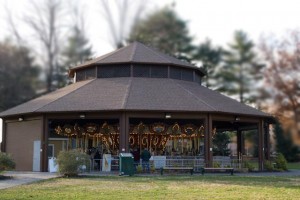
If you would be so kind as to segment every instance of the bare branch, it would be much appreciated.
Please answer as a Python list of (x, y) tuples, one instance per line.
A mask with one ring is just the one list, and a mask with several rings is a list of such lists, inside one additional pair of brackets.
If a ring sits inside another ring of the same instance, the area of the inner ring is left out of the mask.
[(16, 25), (12, 16), (12, 14), (9, 9), (6, 3), (4, 6), (5, 12), (6, 10), (7, 21), (10, 27), (12, 33), (15, 38), (17, 43), (19, 47), (23, 45), (21, 44), (24, 44), (24, 42), (21, 37)]
[(24, 17), (24, 20), (27, 24), (33, 31), (38, 39), (41, 45), (45, 48), (47, 60), (47, 64), (46, 65), (48, 70), (46, 75), (47, 79), (47, 91), (51, 91), (53, 88), (53, 80), (54, 72), (58, 73), (57, 65), (58, 61), (59, 47), (59, 29), (62, 28), (58, 26), (58, 19), (61, 8), (60, 2), (57, 0), (45, 0), (43, 3), (45, 4), (38, 4), (32, 0), (31, 5), (33, 9), (32, 13)]
[(111, 31), (112, 37), (114, 44), (115, 47), (117, 47), (118, 40), (117, 35), (116, 27), (114, 26), (116, 26), (113, 20), (113, 17), (111, 12), (108, 6), (108, 1), (100, 0), (100, 2), (101, 2), (104, 9), (105, 15), (107, 19), (107, 22)]

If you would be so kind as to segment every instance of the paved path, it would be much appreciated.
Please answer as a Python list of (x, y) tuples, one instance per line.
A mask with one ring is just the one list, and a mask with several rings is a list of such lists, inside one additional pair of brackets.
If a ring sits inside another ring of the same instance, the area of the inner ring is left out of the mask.
[(10, 172), (6, 172), (3, 174), (7, 176), (11, 176), (14, 178), (10, 179), (0, 180), (0, 189), (3, 189), (12, 187), (24, 184), (27, 184), (38, 181), (52, 178), (59, 177), (59, 175), (55, 173), (41, 172), (30, 172), (12, 171), (8, 171)]

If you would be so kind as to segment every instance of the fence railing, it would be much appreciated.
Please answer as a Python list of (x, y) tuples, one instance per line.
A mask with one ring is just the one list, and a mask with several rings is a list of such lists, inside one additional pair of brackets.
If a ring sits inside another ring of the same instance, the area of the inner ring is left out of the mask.
[[(205, 161), (203, 157), (199, 156), (155, 156), (151, 158), (150, 163), (150, 167), (155, 167), (153, 168), (158, 169), (162, 167), (194, 167), (194, 171), (199, 171), (202, 169), (201, 168), (205, 167)], [(242, 159), (234, 158), (223, 156), (214, 156), (213, 159), (213, 167), (230, 167), (235, 169), (239, 169), (243, 168), (243, 162), (246, 161), (255, 162), (258, 160), (255, 158), (246, 158)], [(90, 172), (94, 172), (103, 170), (102, 169), (103, 161), (102, 159), (93, 159), (89, 162), (91, 162)], [(119, 159), (117, 156), (113, 156), (111, 160), (111, 171), (115, 171), (119, 170)], [(140, 161), (140, 166), (142, 163), (142, 161)]]

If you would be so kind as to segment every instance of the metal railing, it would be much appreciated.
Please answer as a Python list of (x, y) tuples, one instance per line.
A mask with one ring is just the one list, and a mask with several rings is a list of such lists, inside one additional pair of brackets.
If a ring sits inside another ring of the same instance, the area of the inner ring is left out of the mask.
[[(90, 164), (90, 172), (102, 171), (103, 159), (91, 159)], [(112, 171), (116, 171), (119, 170), (119, 158), (117, 157), (112, 157), (111, 162), (111, 169)]]
[[(201, 171), (201, 168), (205, 167), (205, 161), (203, 157), (201, 156), (166, 156), (162, 159), (163, 158), (157, 158), (154, 156), (150, 161), (150, 167), (155, 167), (153, 168), (158, 169), (162, 167), (194, 167), (194, 171)], [(243, 165), (243, 161), (247, 160), (248, 161), (250, 160), (254, 162), (258, 159), (241, 159), (229, 157), (221, 156), (214, 156), (213, 159), (213, 167), (228, 167), (236, 169), (240, 169), (244, 167)], [(102, 165), (103, 160), (101, 159), (93, 159), (89, 162), (91, 162), (90, 167), (90, 172), (93, 172), (102, 171)], [(119, 157), (117, 156), (112, 156), (111, 163), (111, 171), (115, 171), (119, 170)], [(142, 165), (142, 161), (140, 161), (140, 165)], [(159, 156), (157, 157), (161, 157), (163, 156)]]

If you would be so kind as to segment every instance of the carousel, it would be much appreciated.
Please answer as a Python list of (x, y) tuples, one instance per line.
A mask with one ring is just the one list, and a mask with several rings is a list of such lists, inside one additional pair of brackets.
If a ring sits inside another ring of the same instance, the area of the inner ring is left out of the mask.
[(16, 169), (26, 171), (48, 171), (48, 158), (57, 157), (60, 151), (78, 149), (88, 153), (92, 149), (96, 149), (102, 153), (109, 153), (113, 155), (130, 152), (134, 149), (149, 149), (153, 155), (169, 157), (180, 156), (201, 159), (202, 164), (206, 166), (213, 166), (213, 139), (215, 132), (232, 131), (236, 136), (237, 155), (243, 155), (245, 149), (243, 140), (246, 131), (254, 130), (257, 137), (257, 143), (259, 170), (263, 170), (264, 159), (270, 159), (269, 144), (269, 132), (268, 128), (273, 119), (271, 115), (241, 103), (203, 86), (201, 81), (205, 74), (202, 69), (192, 64), (162, 53), (137, 41), (127, 46), (74, 67), (69, 70), (69, 78), (73, 79), (73, 83), (67, 86), (0, 113), (0, 116), (3, 120), (3, 141), (0, 149), (11, 154), (16, 162)]

